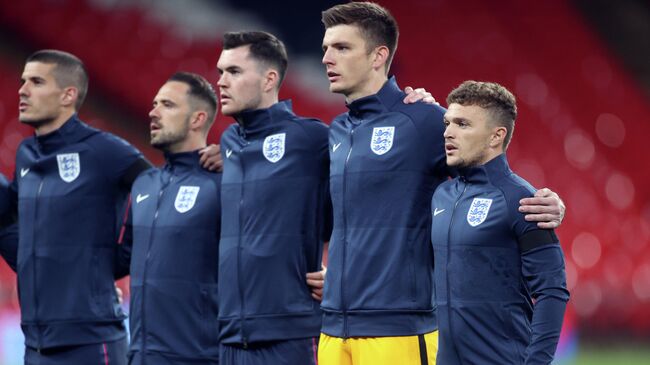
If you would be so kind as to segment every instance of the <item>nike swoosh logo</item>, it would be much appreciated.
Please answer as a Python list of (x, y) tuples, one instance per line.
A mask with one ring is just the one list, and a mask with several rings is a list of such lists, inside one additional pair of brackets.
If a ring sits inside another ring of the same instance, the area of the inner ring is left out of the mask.
[(227, 149), (226, 152), (226, 156), (228, 159), (231, 155), (233, 151), (231, 149)]
[(23, 177), (31, 170), (28, 168), (21, 168), (20, 174), (22, 178)]
[(139, 203), (144, 200), (148, 198), (149, 196), (149, 194), (144, 195), (138, 194), (136, 198), (136, 203)]
[(333, 145), (333, 149), (332, 147), (333, 152), (337, 152), (336, 151), (339, 147), (341, 144), (341, 142), (338, 143)]
[(438, 210), (437, 207), (434, 211), (434, 216), (436, 216), (440, 214), (446, 210), (444, 209), (442, 209)]

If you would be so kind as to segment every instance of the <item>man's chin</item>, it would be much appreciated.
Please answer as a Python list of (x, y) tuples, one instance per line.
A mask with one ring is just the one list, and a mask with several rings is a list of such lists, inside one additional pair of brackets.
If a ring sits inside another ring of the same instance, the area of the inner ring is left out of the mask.
[(19, 116), (19, 121), (24, 124), (35, 125), (39, 125), (44, 123), (45, 122), (39, 119), (31, 118), (27, 116)]
[(230, 117), (235, 117), (237, 116), (246, 110), (251, 110), (246, 108), (230, 106), (232, 107), (225, 106), (227, 107), (222, 107), (221, 111), (222, 115)]
[(157, 141), (153, 139), (150, 141), (150, 145), (154, 148), (158, 149), (159, 150), (165, 151), (168, 144), (163, 142)]
[(448, 167), (457, 168), (461, 168), (462, 162), (462, 160), (456, 159), (451, 159), (447, 158), (446, 160), (446, 164)]
[(330, 92), (340, 94), (345, 94), (345, 89), (339, 85), (335, 83), (330, 83), (329, 90)]

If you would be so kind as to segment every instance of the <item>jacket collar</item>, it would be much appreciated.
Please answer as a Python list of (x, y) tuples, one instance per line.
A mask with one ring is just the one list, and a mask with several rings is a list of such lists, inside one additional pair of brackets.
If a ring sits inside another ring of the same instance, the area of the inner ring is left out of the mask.
[(244, 137), (254, 137), (261, 134), (273, 126), (273, 125), (286, 120), (292, 116), (294, 116), (292, 109), (292, 104), (291, 100), (285, 100), (277, 103), (268, 108), (246, 111), (243, 112), (237, 116), (238, 128), (238, 133)]
[(166, 163), (165, 166), (166, 169), (179, 170), (184, 170), (201, 169), (200, 160), (199, 150), (194, 150), (194, 151), (174, 153), (164, 153)]
[(47, 134), (35, 136), (36, 143), (39, 149), (44, 153), (50, 153), (68, 145), (73, 144), (96, 132), (96, 131), (81, 121), (79, 119), (76, 113), (59, 128)]
[(475, 183), (486, 183), (499, 176), (507, 175), (512, 173), (509, 166), (505, 152), (489, 161), (485, 165), (458, 169), (460, 177), (468, 182)]
[(375, 115), (387, 112), (395, 103), (404, 98), (405, 94), (400, 90), (395, 77), (391, 76), (385, 83), (379, 91), (375, 94), (360, 98), (346, 105), (349, 110), (349, 115), (355, 118), (364, 119), (371, 117)]

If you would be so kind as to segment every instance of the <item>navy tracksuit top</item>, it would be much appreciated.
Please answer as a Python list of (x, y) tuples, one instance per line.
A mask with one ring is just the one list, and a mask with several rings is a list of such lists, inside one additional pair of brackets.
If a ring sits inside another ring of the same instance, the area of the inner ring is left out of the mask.
[(377, 94), (358, 99), (348, 105), (349, 112), (338, 116), (330, 127), (330, 185), (334, 216), (333, 231), (329, 247), (329, 262), (322, 306), (324, 312), (322, 332), (335, 337), (395, 336), (416, 335), (430, 332), (436, 329), (435, 309), (433, 303), (433, 256), (430, 240), (430, 223), (429, 203), (435, 188), (447, 175), (444, 156), (443, 119), (444, 109), (423, 103), (406, 104), (402, 101), (405, 95), (391, 77)]
[(331, 214), (327, 183), (328, 173), (327, 126), (315, 120), (298, 117), (292, 112), (290, 101), (283, 101), (265, 109), (244, 112), (238, 116), (238, 124), (231, 125), (221, 137), (221, 150), (224, 157), (224, 168), (222, 184), (222, 229), (219, 259), (219, 288), (220, 298), (219, 317), (222, 344), (245, 344), (255, 342), (304, 338), (318, 336), (321, 323), (319, 303), (312, 298), (306, 282), (306, 273), (320, 270), (323, 241), (329, 239)]
[(130, 324), (131, 337), (130, 352), (131, 364), (156, 364), (217, 363), (219, 350), (217, 314), (218, 251), (220, 230), (220, 192), (221, 174), (210, 172), (200, 166), (198, 151), (164, 155), (167, 163), (161, 168), (151, 169), (141, 174), (134, 182), (131, 193), (132, 239), (128, 236), (123, 244), (128, 251), (132, 240), (131, 267), (131, 283)]
[(559, 337), (565, 308), (569, 295), (566, 286), (563, 255), (556, 234), (551, 230), (539, 229), (535, 222), (527, 222), (518, 210), (520, 198), (533, 196), (535, 189), (509, 169), (505, 155), (500, 155), (482, 166), (460, 170), (460, 176), (442, 184), (435, 192), (432, 202), (433, 219), (432, 236), (435, 258), (435, 294), (438, 312), (439, 340), (438, 363), (443, 364), (551, 364)]
[(50, 133), (25, 139), (18, 148), (12, 190), (17, 203), (19, 226), (19, 242), (17, 256), (17, 273), (23, 330), (27, 346), (37, 349), (114, 341), (126, 337), (123, 322), (125, 316), (118, 302), (115, 289), (117, 238), (126, 196), (133, 180), (142, 169), (150, 166), (138, 151), (122, 139), (90, 127), (79, 120), (75, 115), (58, 129)]

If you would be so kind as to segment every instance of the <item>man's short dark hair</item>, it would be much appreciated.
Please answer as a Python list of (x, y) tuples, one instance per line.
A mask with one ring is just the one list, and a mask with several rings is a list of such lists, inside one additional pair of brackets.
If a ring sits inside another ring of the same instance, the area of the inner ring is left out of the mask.
[(368, 52), (379, 46), (386, 46), (389, 50), (389, 55), (386, 64), (386, 74), (389, 69), (397, 48), (399, 33), (398, 25), (395, 19), (389, 11), (380, 5), (370, 2), (352, 2), (345, 4), (337, 5), (322, 12), (322, 22), (326, 29), (339, 25), (353, 25), (358, 27), (367, 44)]
[(88, 73), (82, 61), (77, 57), (70, 53), (58, 50), (48, 50), (40, 50), (32, 54), (27, 58), (26, 63), (33, 62), (38, 62), (46, 64), (54, 64), (53, 75), (58, 86), (62, 88), (73, 86), (79, 91), (75, 105), (76, 112), (80, 109), (86, 97), (88, 88)]
[(237, 48), (243, 46), (250, 46), (249, 51), (250, 56), (256, 60), (266, 64), (277, 69), (279, 73), (280, 79), (278, 83), (279, 88), (285, 76), (288, 65), (288, 58), (285, 46), (277, 37), (269, 33), (261, 31), (244, 31), (240, 32), (228, 32), (223, 35), (223, 49), (226, 50)]
[(506, 128), (507, 132), (504, 142), (503, 148), (505, 151), (514, 133), (515, 121), (517, 114), (517, 109), (515, 96), (508, 90), (500, 84), (489, 82), (481, 82), (470, 80), (462, 83), (447, 96), (447, 105), (454, 103), (465, 106), (476, 105), (488, 110), (491, 115), (492, 121), (498, 125)]
[[(213, 123), (215, 119), (217, 111), (217, 97), (213, 86), (203, 77), (197, 74), (188, 72), (177, 72), (168, 79), (167, 82), (175, 81), (187, 84), (189, 88), (188, 91), (188, 95), (190, 99), (190, 103), (193, 104), (197, 102), (205, 104), (207, 107), (208, 117), (207, 128), (209, 128)], [(194, 104), (192, 108), (197, 108)]]

